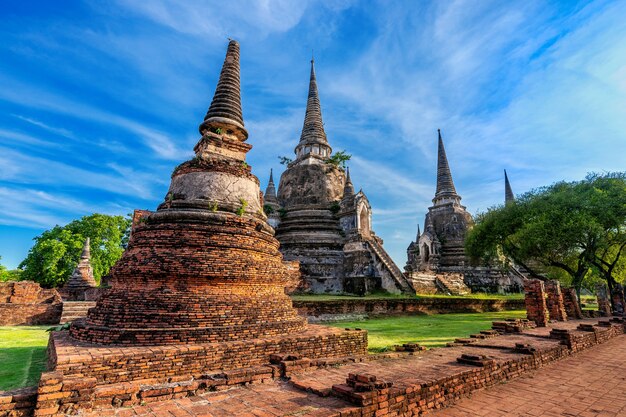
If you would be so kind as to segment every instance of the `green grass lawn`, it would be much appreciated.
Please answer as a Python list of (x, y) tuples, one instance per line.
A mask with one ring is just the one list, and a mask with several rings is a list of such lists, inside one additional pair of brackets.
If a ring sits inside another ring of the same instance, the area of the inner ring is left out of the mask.
[(443, 346), (456, 338), (465, 337), (483, 330), (490, 329), (492, 321), (510, 318), (525, 318), (527, 313), (523, 310), (517, 311), (494, 312), (484, 313), (420, 315), (379, 318), (362, 321), (348, 321), (336, 322), (328, 325), (335, 327), (368, 329), (369, 352), (379, 352), (392, 349), (393, 345), (411, 342), (416, 342), (429, 348)]
[(408, 299), (431, 298), (453, 298), (486, 299), (495, 299), (499, 300), (516, 299), (524, 299), (524, 294), (498, 294), (476, 293), (460, 296), (438, 295), (399, 295), (384, 293), (377, 293), (364, 296), (346, 295), (312, 294), (294, 294), (290, 296), (294, 301), (322, 301), (345, 300), (365, 300), (388, 299)]
[(40, 376), (46, 365), (46, 350), (49, 334), (46, 330), (51, 326), (13, 326), (11, 327), (0, 327), (0, 391), (18, 388), (37, 384)]

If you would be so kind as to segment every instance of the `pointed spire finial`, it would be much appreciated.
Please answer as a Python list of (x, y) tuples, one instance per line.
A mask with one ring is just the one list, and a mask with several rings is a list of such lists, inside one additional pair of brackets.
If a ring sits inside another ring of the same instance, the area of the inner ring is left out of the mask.
[(442, 138), (440, 129), (438, 129), (438, 152), (437, 175), (437, 185), (434, 201), (443, 197), (451, 197), (461, 199), (456, 192), (448, 162)]
[(421, 235), (421, 232), (419, 223), (418, 222), (417, 229), (417, 233), (415, 242), (418, 243)]
[(84, 259), (89, 259), (90, 257), (90, 239), (88, 236), (85, 241), (81, 255), (81, 258)]
[(277, 196), (274, 182), (273, 177), (273, 171), (274, 170), (270, 169), (270, 175), (268, 183), (264, 196), (265, 201), (268, 202), (272, 203), (277, 202)]
[[(329, 148), (324, 128), (315, 72), (314, 60), (312, 57), (311, 62), (310, 82), (304, 122), (299, 143), (296, 149), (300, 148), (305, 145), (320, 144)], [(330, 156), (330, 148), (327, 156)]]
[(515, 200), (514, 194), (510, 185), (510, 183), (507, 174), (506, 169), (504, 170), (505, 184), (505, 205), (512, 204)]
[(199, 129), (202, 135), (205, 129), (212, 127), (220, 128), (223, 127), (232, 128), (238, 133), (244, 141), (249, 135), (244, 127), (241, 101), (240, 84), (240, 50), (238, 42), (229, 38), (229, 42), (226, 55), (212, 102)]
[(346, 168), (346, 181), (345, 179), (343, 198), (349, 197), (354, 195), (355, 194), (353, 185), (351, 181), (350, 175), (349, 168)]

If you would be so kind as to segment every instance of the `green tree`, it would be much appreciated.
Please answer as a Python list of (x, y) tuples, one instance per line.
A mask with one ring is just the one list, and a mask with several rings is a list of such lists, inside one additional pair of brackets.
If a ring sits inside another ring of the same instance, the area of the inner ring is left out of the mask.
[(350, 160), (351, 159), (351, 155), (346, 153), (345, 151), (340, 151), (335, 153), (331, 156), (332, 157), (327, 158), (324, 162), (335, 166), (341, 169), (345, 169), (346, 167), (346, 162)]
[(95, 278), (98, 282), (109, 270), (121, 256), (127, 243), (131, 221), (129, 217), (104, 215), (96, 213), (71, 222), (64, 226), (57, 226), (44, 232), (35, 238), (35, 243), (24, 260), (19, 267), (23, 271), (21, 279), (33, 280), (46, 287), (54, 287), (63, 285), (67, 280), (78, 263), (85, 239), (90, 237), (91, 261)]
[[(611, 173), (603, 175), (591, 174), (585, 180), (576, 182), (561, 182), (529, 192), (511, 204), (490, 209), (477, 217), (474, 228), (467, 234), (466, 247), (469, 255), (476, 261), (489, 261), (495, 259), (499, 250), (506, 257), (525, 268), (532, 276), (541, 278), (545, 275), (559, 276), (558, 270), (567, 274), (570, 282), (579, 293), (584, 281), (595, 271), (603, 271), (602, 276), (611, 284), (614, 273), (621, 270), (621, 254), (625, 251), (626, 203), (626, 175), (622, 173)], [(614, 265), (610, 271), (609, 265)]]
[[(16, 281), (20, 280), (20, 278), (22, 271), (19, 269), (8, 270), (5, 266), (0, 264), (0, 282), (12, 281)], [(0, 257), (0, 262), (1, 260), (1, 255)]]

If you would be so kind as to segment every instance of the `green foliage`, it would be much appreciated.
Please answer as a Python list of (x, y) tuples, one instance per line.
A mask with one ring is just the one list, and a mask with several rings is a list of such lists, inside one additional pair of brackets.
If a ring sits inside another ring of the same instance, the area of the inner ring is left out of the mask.
[[(8, 270), (4, 265), (0, 264), (0, 282), (13, 281), (18, 281), (20, 280), (21, 272), (23, 272), (19, 269), (12, 270)], [(0, 255), (0, 262), (1, 260), (2, 259)]]
[(493, 208), (477, 217), (475, 226), (468, 234), (466, 240), (466, 252), (477, 262), (497, 259), (500, 253), (511, 259), (531, 272), (534, 276), (547, 275), (568, 282), (580, 291), (582, 285), (591, 286), (591, 282), (601, 274), (609, 283), (624, 279), (626, 238), (626, 173), (610, 173), (603, 175), (591, 174), (584, 180), (576, 182), (561, 182), (529, 192), (510, 205)]
[(280, 162), (281, 165), (289, 165), (289, 164), (294, 161), (292, 159), (285, 156), (278, 156), (278, 158)]
[(323, 162), (330, 164), (341, 169), (345, 169), (346, 167), (346, 162), (350, 160), (351, 159), (351, 155), (346, 153), (345, 151), (340, 151), (335, 153)]
[(46, 351), (49, 335), (46, 331), (47, 326), (13, 326), (9, 327), (0, 327), (0, 391), (14, 389), (29, 386), (36, 386), (41, 374), (46, 368)]
[(243, 216), (243, 215), (245, 212), (248, 205), (248, 203), (245, 199), (241, 198), (239, 200), (241, 204), (241, 206), (236, 210), (236, 214), (240, 215), (238, 216)]
[(210, 131), (219, 135), (221, 135), (223, 132), (221, 128), (217, 127), (218, 128), (211, 128)]
[(335, 201), (331, 204), (331, 205), (329, 209), (333, 214), (337, 214), (340, 210), (340, 206), (339, 202)]
[(217, 212), (218, 210), (218, 206), (217, 202), (210, 202), (209, 205), (209, 210), (211, 210), (213, 212)]
[(63, 227), (57, 226), (44, 232), (35, 238), (35, 243), (24, 260), (18, 268), (23, 269), (21, 279), (37, 281), (44, 287), (54, 287), (63, 285), (69, 277), (78, 263), (85, 239), (90, 237), (91, 262), (96, 280), (99, 281), (109, 270), (121, 256), (128, 240), (131, 222), (130, 218), (122, 216), (113, 216), (96, 213), (71, 222)]
[(266, 215), (269, 215), (273, 213), (274, 212), (274, 208), (271, 206), (267, 204), (264, 204), (263, 209)]
[(372, 352), (377, 352), (389, 350), (395, 345), (412, 342), (416, 342), (428, 348), (444, 346), (448, 342), (452, 342), (456, 338), (467, 337), (471, 334), (484, 330), (490, 329), (492, 321), (510, 318), (525, 318), (525, 311), (507, 311), (501, 312), (458, 314), (444, 314), (391, 317), (371, 319), (364, 321), (348, 321), (332, 323), (332, 327), (347, 328), (361, 328), (368, 331), (368, 349)]

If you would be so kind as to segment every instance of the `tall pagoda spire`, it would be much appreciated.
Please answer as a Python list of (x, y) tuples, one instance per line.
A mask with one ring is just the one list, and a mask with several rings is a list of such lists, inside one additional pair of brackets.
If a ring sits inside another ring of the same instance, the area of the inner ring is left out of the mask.
[(507, 174), (506, 169), (504, 170), (505, 186), (505, 205), (512, 204), (515, 200), (515, 199)]
[(442, 138), (440, 129), (438, 129), (438, 152), (437, 175), (437, 183), (435, 197), (432, 201), (435, 203), (441, 199), (447, 198), (451, 198), (460, 200), (460, 196), (456, 192), (448, 162)]
[(241, 101), (240, 86), (240, 52), (239, 43), (234, 40), (230, 40), (228, 46), (226, 55), (212, 102), (199, 129), (203, 135), (205, 129), (230, 129), (236, 131), (241, 140), (247, 139), (248, 134), (244, 126)]
[[(311, 67), (309, 89), (304, 122), (299, 143), (296, 148), (296, 154), (299, 156), (307, 154), (311, 152), (320, 154), (324, 157), (330, 156), (331, 150), (327, 140), (323, 122), (315, 71), (314, 63), (314, 59), (311, 59)], [(318, 145), (318, 151), (316, 152), (311, 148), (315, 145)], [(322, 154), (322, 150), (326, 151)]]
[(275, 186), (273, 178), (273, 171), (274, 170), (270, 169), (270, 175), (269, 180), (264, 196), (265, 201), (268, 202), (272, 202), (277, 201), (277, 198)]

